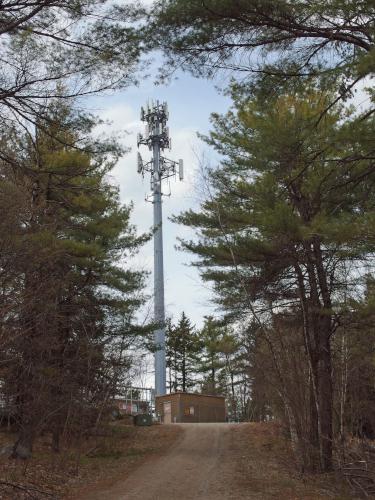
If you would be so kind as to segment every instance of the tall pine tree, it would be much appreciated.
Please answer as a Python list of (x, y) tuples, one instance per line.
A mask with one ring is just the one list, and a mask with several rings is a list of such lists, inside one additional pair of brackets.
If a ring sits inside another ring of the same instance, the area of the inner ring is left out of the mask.
[[(16, 132), (7, 140), (18, 146), (12, 153), (17, 159), (17, 169), (3, 162), (0, 189), (15, 206), (10, 213), (11, 220), (1, 226), (2, 230), (8, 228), (9, 232), (1, 235), (3, 252), (0, 256), (2, 306), (1, 327), (3, 343), (1, 347), (1, 375), (6, 393), (12, 396), (19, 435), (14, 447), (13, 456), (29, 457), (35, 437), (43, 430), (52, 430), (56, 449), (61, 432), (90, 428), (99, 414), (101, 406), (114, 392), (121, 365), (125, 368), (124, 355), (120, 348), (115, 355), (114, 346), (122, 347), (124, 338), (130, 338), (136, 310), (142, 302), (143, 274), (125, 267), (127, 258), (138, 249), (144, 238), (138, 238), (129, 220), (131, 207), (121, 205), (118, 188), (108, 183), (107, 176), (121, 152), (115, 144), (94, 142), (89, 138), (93, 122), (89, 117), (78, 116), (70, 106), (50, 106), (48, 121), (42, 124), (35, 136)], [(66, 145), (77, 143), (85, 150)]]
[(256, 97), (250, 98), (242, 88), (234, 87), (234, 109), (224, 116), (213, 115), (214, 130), (206, 141), (225, 157), (218, 169), (208, 171), (206, 180), (210, 186), (207, 198), (198, 212), (189, 211), (177, 218), (179, 222), (197, 229), (199, 240), (183, 242), (183, 247), (200, 257), (199, 265), (204, 279), (213, 282), (218, 302), (233, 320), (238, 321), (252, 316), (260, 323), (269, 321), (269, 312), (275, 310), (296, 313), (303, 335), (311, 377), (311, 399), (310, 442), (317, 450), (320, 470), (330, 470), (332, 465), (333, 419), (333, 397), (331, 340), (337, 326), (340, 307), (337, 294), (342, 290), (341, 265), (346, 262), (359, 262), (373, 251), (374, 198), (371, 194), (374, 180), (373, 159), (366, 154), (370, 147), (375, 123), (373, 116), (365, 122), (338, 104), (321, 116), (334, 95), (306, 82), (289, 88), (284, 94), (266, 98), (261, 86)]
[(201, 347), (199, 339), (194, 327), (183, 311), (180, 318), (176, 325), (169, 324), (167, 332), (167, 362), (170, 373), (170, 390), (175, 392), (181, 389), (184, 393), (195, 386), (195, 376), (197, 357), (200, 351)]

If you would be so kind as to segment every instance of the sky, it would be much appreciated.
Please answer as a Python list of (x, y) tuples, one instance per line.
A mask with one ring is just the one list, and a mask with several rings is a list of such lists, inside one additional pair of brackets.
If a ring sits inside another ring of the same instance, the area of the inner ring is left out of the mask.
[[(134, 204), (131, 220), (140, 233), (151, 230), (152, 224), (152, 204), (144, 200), (150, 192), (150, 177), (147, 173), (143, 179), (137, 172), (137, 134), (144, 132), (144, 124), (140, 119), (140, 109), (150, 100), (167, 101), (170, 115), (169, 121), (170, 135), (172, 139), (172, 150), (163, 152), (165, 156), (173, 160), (184, 159), (185, 178), (183, 182), (171, 180), (169, 185), (164, 183), (164, 192), (172, 195), (163, 197), (163, 229), (164, 251), (165, 295), (166, 315), (177, 321), (183, 310), (198, 328), (202, 326), (205, 315), (214, 315), (219, 314), (216, 310), (208, 284), (202, 282), (197, 269), (188, 265), (193, 261), (193, 256), (177, 250), (178, 238), (191, 239), (195, 234), (189, 229), (171, 222), (170, 217), (190, 208), (195, 209), (199, 208), (199, 164), (203, 158), (205, 163), (216, 164), (220, 158), (198, 137), (196, 133), (207, 134), (211, 128), (209, 115), (213, 112), (225, 113), (230, 107), (230, 98), (217, 89), (218, 82), (194, 78), (186, 73), (177, 73), (177, 79), (165, 85), (155, 85), (156, 69), (150, 77), (140, 81), (139, 86), (134, 86), (117, 93), (94, 98), (88, 101), (88, 108), (106, 121), (101, 128), (101, 133), (119, 135), (120, 142), (131, 150), (119, 162), (112, 172), (112, 181), (120, 187), (121, 202)], [(140, 314), (140, 321), (151, 320), (153, 308), (152, 300), (153, 288), (153, 241), (144, 246), (131, 264), (150, 272), (146, 293), (151, 297)], [(371, 82), (363, 82), (350, 102), (363, 111), (368, 102), (368, 96), (362, 89)], [(146, 146), (141, 146), (140, 151), (144, 160), (149, 161), (152, 155)], [(220, 85), (225, 87), (226, 82), (220, 81)]]
[[(171, 197), (163, 197), (163, 220), (165, 295), (166, 315), (177, 320), (183, 310), (197, 327), (201, 326), (205, 316), (218, 314), (213, 303), (209, 286), (201, 281), (197, 269), (189, 265), (193, 257), (176, 249), (177, 238), (191, 238), (195, 236), (191, 230), (170, 222), (170, 217), (190, 208), (198, 209), (199, 175), (198, 171), (199, 163), (204, 158), (205, 163), (216, 164), (219, 159), (213, 150), (197, 137), (197, 133), (206, 134), (210, 131), (210, 114), (214, 112), (225, 113), (231, 104), (229, 98), (215, 88), (219, 83), (224, 89), (228, 82), (220, 75), (221, 80), (215, 81), (194, 78), (187, 73), (179, 72), (173, 81), (165, 85), (156, 85), (158, 56), (156, 64), (147, 69), (151, 76), (140, 81), (139, 85), (114, 94), (91, 98), (88, 102), (89, 109), (105, 120), (106, 124), (101, 127), (101, 133), (109, 134), (113, 133), (120, 134), (120, 143), (132, 149), (119, 162), (113, 171), (113, 182), (120, 186), (121, 200), (125, 203), (133, 202), (134, 206), (131, 220), (136, 226), (139, 232), (149, 231), (152, 226), (152, 204), (145, 201), (145, 196), (150, 193), (150, 181), (148, 173), (143, 179), (137, 172), (137, 134), (144, 132), (144, 124), (140, 119), (140, 108), (150, 100), (167, 101), (170, 115), (169, 125), (172, 142), (172, 150), (163, 154), (174, 161), (182, 158), (184, 162), (185, 178), (183, 182), (171, 180), (170, 186), (164, 185), (165, 194), (171, 192)], [(132, 264), (150, 272), (147, 291), (151, 298), (141, 315), (140, 320), (150, 319), (153, 309), (152, 301), (153, 285), (153, 242), (151, 241), (141, 249), (139, 254)], [(361, 87), (351, 101), (358, 108), (365, 108), (369, 97), (363, 91), (363, 87), (370, 82), (361, 82)], [(151, 160), (151, 152), (144, 146), (140, 150), (143, 160)], [(141, 0), (144, 4), (151, 5), (154, 0)]]
[[(163, 197), (163, 228), (164, 250), (165, 294), (166, 315), (177, 321), (183, 310), (198, 328), (202, 325), (205, 315), (216, 315), (215, 307), (211, 300), (212, 296), (207, 285), (201, 281), (197, 269), (189, 266), (192, 256), (177, 250), (177, 237), (190, 238), (194, 235), (190, 230), (171, 222), (168, 218), (186, 209), (198, 207), (199, 176), (198, 171), (200, 161), (213, 163), (218, 161), (216, 154), (197, 137), (197, 132), (207, 134), (210, 129), (210, 114), (214, 112), (225, 113), (230, 105), (230, 99), (216, 88), (217, 82), (194, 78), (185, 73), (179, 74), (177, 79), (166, 85), (155, 85), (156, 71), (154, 75), (140, 82), (138, 87), (131, 87), (121, 92), (94, 98), (88, 102), (89, 109), (107, 122), (101, 126), (100, 132), (107, 134), (119, 134), (120, 142), (132, 150), (119, 161), (112, 173), (113, 181), (120, 186), (121, 200), (126, 203), (133, 202), (134, 206), (131, 221), (136, 225), (139, 232), (149, 231), (152, 226), (152, 204), (145, 201), (145, 197), (150, 191), (150, 177), (147, 173), (143, 179), (137, 172), (137, 133), (144, 133), (144, 124), (140, 119), (140, 108), (150, 100), (167, 101), (170, 115), (168, 123), (172, 140), (172, 150), (163, 152), (165, 156), (173, 160), (183, 159), (185, 175), (183, 182), (172, 180), (164, 185), (164, 192), (172, 195)], [(132, 264), (152, 272), (153, 268), (153, 242), (149, 241), (142, 249)], [(144, 160), (151, 160), (151, 153), (146, 146), (141, 146), (140, 151)], [(150, 300), (140, 315), (142, 321), (148, 312), (152, 313), (153, 307)], [(147, 293), (151, 296), (153, 292), (153, 278), (151, 273), (148, 282)]]

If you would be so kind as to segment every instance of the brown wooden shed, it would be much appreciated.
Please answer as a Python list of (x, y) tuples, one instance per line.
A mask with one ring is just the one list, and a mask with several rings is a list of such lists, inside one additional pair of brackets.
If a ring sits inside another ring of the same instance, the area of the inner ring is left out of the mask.
[(156, 397), (156, 412), (160, 419), (161, 423), (167, 424), (172, 423), (198, 423), (221, 422), (226, 422), (225, 398), (222, 396), (214, 396), (180, 392), (170, 394)]

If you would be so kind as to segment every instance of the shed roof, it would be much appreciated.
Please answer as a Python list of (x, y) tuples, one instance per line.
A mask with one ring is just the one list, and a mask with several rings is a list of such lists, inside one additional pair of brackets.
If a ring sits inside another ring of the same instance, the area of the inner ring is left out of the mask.
[(216, 398), (225, 399), (225, 396), (221, 395), (199, 394), (201, 393), (192, 393), (180, 391), (176, 391), (176, 392), (159, 396), (155, 396), (158, 398), (171, 397), (179, 395), (183, 395), (197, 397), (203, 397)]

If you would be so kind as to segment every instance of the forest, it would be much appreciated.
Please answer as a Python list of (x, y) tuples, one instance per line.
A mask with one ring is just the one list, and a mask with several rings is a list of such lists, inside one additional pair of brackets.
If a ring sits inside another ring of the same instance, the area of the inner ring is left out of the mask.
[[(212, 291), (217, 315), (207, 315), (198, 329), (185, 313), (167, 322), (167, 379), (169, 390), (226, 395), (229, 419), (234, 421), (281, 422), (292, 448), (298, 471), (329, 473), (354, 456), (374, 467), (375, 411), (375, 131), (375, 6), (372, 0), (158, 0), (152, 3), (97, 0), (4, 0), (0, 8), (0, 407), (11, 409), (17, 435), (8, 454), (13, 459), (30, 459), (37, 436), (50, 432), (55, 452), (72, 436), (84, 437), (108, 418), (108, 404), (131, 371), (130, 350), (146, 348), (155, 325), (141, 320), (139, 312), (148, 299), (147, 272), (131, 265), (153, 233), (141, 234), (130, 220), (133, 205), (120, 202), (119, 189), (109, 178), (119, 159), (129, 151), (114, 137), (99, 137), (94, 131), (101, 121), (82, 106), (82, 98), (132, 88), (147, 74), (148, 58), (156, 57), (160, 80), (168, 86), (177, 70), (208, 81), (226, 77), (231, 107), (224, 115), (212, 110), (210, 132), (199, 139), (220, 158), (215, 164), (203, 166), (200, 173), (203, 196), (199, 207), (174, 214), (173, 223), (191, 229), (192, 238), (177, 241)], [(375, 477), (358, 486), (367, 496), (375, 490)]]

